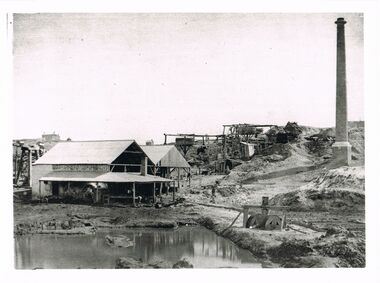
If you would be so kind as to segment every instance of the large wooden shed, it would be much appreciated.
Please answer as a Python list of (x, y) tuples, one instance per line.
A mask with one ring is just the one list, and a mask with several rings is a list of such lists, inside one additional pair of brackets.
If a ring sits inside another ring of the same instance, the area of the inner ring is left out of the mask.
[(70, 196), (74, 198), (83, 196), (91, 187), (95, 192), (94, 202), (103, 202), (105, 195), (109, 199), (117, 199), (130, 200), (135, 204), (136, 199), (144, 199), (155, 202), (157, 189), (163, 186), (163, 184), (170, 183), (172, 180), (149, 174), (154, 168), (154, 164), (138, 144), (133, 140), (116, 140), (111, 141), (77, 141), (61, 142), (57, 144), (49, 151), (34, 163), (32, 167), (32, 195), (39, 198), (49, 196), (65, 197)]

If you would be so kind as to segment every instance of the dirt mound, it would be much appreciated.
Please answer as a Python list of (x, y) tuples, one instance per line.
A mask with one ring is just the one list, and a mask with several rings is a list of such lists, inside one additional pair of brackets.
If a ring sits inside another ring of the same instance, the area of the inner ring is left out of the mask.
[(361, 128), (353, 128), (349, 129), (349, 134), (348, 132), (349, 140), (349, 141), (352, 147), (351, 149), (352, 155), (352, 159), (355, 160), (362, 160), (364, 163), (365, 155), (365, 136), (364, 127), (359, 127)]
[(289, 206), (293, 210), (328, 210), (332, 208), (335, 209), (362, 209), (365, 203), (364, 186), (364, 167), (343, 167), (341, 168), (325, 171), (319, 176), (298, 190), (282, 194), (278, 194), (269, 201), (273, 205)]
[(272, 155), (277, 155), (282, 157), (282, 159), (285, 159), (291, 155), (291, 151), (292, 147), (290, 144), (285, 144), (277, 143), (279, 144), (274, 144), (262, 150), (261, 154), (265, 160), (265, 157), (269, 157)]
[(313, 251), (309, 242), (310, 241), (302, 240), (294, 240), (290, 241), (285, 241), (281, 243), (278, 247), (272, 247), (267, 250), (268, 256), (269, 254), (274, 261), (278, 260), (282, 261), (288, 259), (293, 259), (296, 257), (305, 256), (309, 254)]
[(223, 185), (234, 183), (238, 183), (247, 180), (252, 180), (261, 175), (273, 172), (286, 170), (292, 168), (314, 165), (314, 163), (304, 144), (296, 143), (289, 143), (287, 144), (275, 144), (265, 149), (265, 154), (258, 156), (254, 156), (251, 161), (246, 162), (241, 165), (234, 168), (226, 178), (222, 182)]
[(330, 235), (329, 236), (327, 232), (325, 237), (321, 237), (320, 241), (313, 247), (321, 255), (339, 259), (338, 263), (338, 267), (365, 267), (365, 243), (364, 239), (360, 239), (354, 234), (350, 232), (342, 230), (344, 231)]
[[(277, 172), (282, 172), (285, 174), (292, 174), (297, 171), (292, 169), (316, 166), (324, 166), (324, 164), (328, 164), (332, 157), (332, 146), (335, 134), (334, 128), (316, 128), (303, 126), (299, 126), (294, 123), (289, 123), (284, 127), (274, 126), (265, 133), (268, 137), (277, 135), (279, 133), (293, 133), (299, 137), (287, 143), (275, 143), (261, 150), (259, 155), (254, 155), (252, 159), (241, 164), (232, 169), (230, 173), (222, 180), (222, 185), (238, 184), (242, 182), (258, 180), (258, 177), (270, 174), (269, 178), (275, 178)], [(365, 140), (364, 131), (364, 124), (361, 122), (349, 122), (349, 141), (352, 146), (352, 158), (355, 166), (364, 164), (364, 153), (365, 149), (364, 144)], [(336, 181), (340, 183), (341, 179)], [(342, 176), (339, 178), (346, 178)]]
[(182, 258), (182, 259), (174, 264), (172, 268), (176, 269), (187, 268), (194, 268), (194, 267), (186, 258)]
[(194, 145), (190, 147), (188, 151), (185, 156), (185, 159), (191, 163), (191, 164), (196, 166), (198, 167), (202, 167), (206, 166), (210, 163), (217, 160), (218, 158), (218, 153), (219, 155), (222, 151), (222, 141), (217, 141), (219, 142), (213, 141), (207, 142), (206, 141), (204, 145), (202, 141), (196, 141)]
[(222, 197), (228, 197), (233, 195), (237, 193), (238, 192), (238, 188), (237, 190), (236, 186), (232, 185), (233, 186), (218, 186), (216, 190)]
[[(306, 145), (310, 152), (310, 154), (314, 155), (317, 157), (324, 157), (328, 158), (332, 156), (332, 150), (331, 146), (334, 142), (335, 138), (335, 128), (322, 128), (319, 133), (311, 135), (305, 137), (308, 141)], [(348, 123), (348, 140), (352, 147), (351, 149), (352, 153), (352, 160), (358, 160), (360, 164), (364, 163), (365, 155), (365, 132), (364, 123), (361, 121), (353, 121)]]
[(309, 184), (308, 183), (309, 188), (324, 189), (328, 188), (332, 188), (351, 189), (357, 191), (364, 191), (365, 187), (365, 170), (364, 166), (359, 166), (355, 167), (343, 167), (335, 169), (329, 170), (322, 174), (314, 180)]

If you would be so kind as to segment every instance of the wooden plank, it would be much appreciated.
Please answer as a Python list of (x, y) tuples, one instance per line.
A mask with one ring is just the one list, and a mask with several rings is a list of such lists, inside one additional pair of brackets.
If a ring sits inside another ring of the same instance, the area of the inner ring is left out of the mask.
[(14, 188), (13, 192), (16, 193), (20, 193), (29, 192), (33, 189), (29, 188)]
[(194, 202), (187, 201), (188, 203), (197, 204), (195, 205), (200, 205), (208, 207), (213, 207), (218, 208), (231, 210), (238, 211), (238, 212), (243, 211), (243, 209), (238, 207), (234, 207), (226, 206), (219, 205), (206, 203)]
[(282, 209), (289, 208), (289, 206), (273, 206), (267, 205), (269, 206), (255, 205), (244, 205), (241, 207), (245, 208), (249, 208), (249, 209), (253, 208), (257, 209), (260, 208), (260, 209), (264, 207), (270, 209)]
[(240, 216), (242, 212), (239, 212), (237, 216), (229, 226), (220, 233), (222, 234), (226, 231), (233, 226), (233, 225), (237, 220)]

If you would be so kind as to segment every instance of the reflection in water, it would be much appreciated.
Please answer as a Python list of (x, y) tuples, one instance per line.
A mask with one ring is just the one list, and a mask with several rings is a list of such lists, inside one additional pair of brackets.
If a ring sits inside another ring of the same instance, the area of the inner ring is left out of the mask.
[[(132, 257), (148, 262), (159, 260), (167, 261), (173, 264), (185, 256), (196, 268), (227, 267), (261, 267), (248, 251), (240, 249), (230, 241), (220, 237), (208, 230), (201, 227), (186, 227), (175, 230), (157, 229), (137, 229), (102, 231), (98, 231), (96, 235), (76, 236), (42, 235), (23, 236), (15, 238), (15, 264), (17, 269), (50, 268), (114, 268), (116, 259), (120, 257)], [(105, 242), (106, 234), (115, 235), (125, 235), (134, 241), (135, 245), (128, 248), (115, 248), (108, 246)]]

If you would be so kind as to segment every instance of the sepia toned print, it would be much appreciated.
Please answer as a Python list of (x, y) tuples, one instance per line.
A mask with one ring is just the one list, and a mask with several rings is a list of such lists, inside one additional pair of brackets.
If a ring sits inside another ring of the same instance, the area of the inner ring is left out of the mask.
[(365, 267), (365, 198), (363, 82), (363, 15), (354, 13), (326, 14), (56, 14), (12, 14), (14, 82), (13, 88), (14, 108), (13, 171), (15, 269), (233, 268), (298, 268)]

